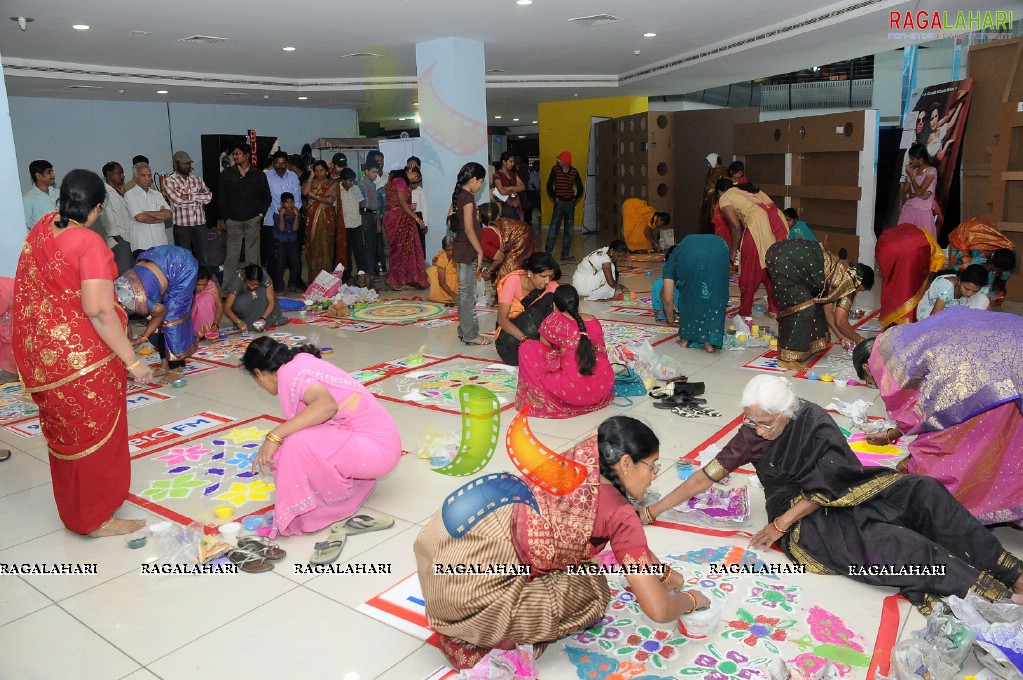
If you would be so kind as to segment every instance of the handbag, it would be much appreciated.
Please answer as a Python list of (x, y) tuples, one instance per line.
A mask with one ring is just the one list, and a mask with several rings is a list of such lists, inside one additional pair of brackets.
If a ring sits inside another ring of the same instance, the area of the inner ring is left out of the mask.
[[(615, 378), (613, 389), (613, 393), (615, 397), (615, 405), (622, 406), (631, 406), (633, 403), (630, 397), (636, 397), (646, 395), (646, 390), (645, 385), (640, 377), (626, 365), (618, 363), (613, 363), (612, 366), (614, 372)], [(619, 398), (624, 399), (626, 403), (617, 403)]]

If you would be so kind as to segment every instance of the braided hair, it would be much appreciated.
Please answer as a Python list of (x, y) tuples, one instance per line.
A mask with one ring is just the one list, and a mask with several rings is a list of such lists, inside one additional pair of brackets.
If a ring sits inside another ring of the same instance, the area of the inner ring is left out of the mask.
[(474, 162), (469, 162), (462, 166), (457, 176), (455, 186), (453, 191), (451, 207), (456, 221), (452, 228), (456, 230), (461, 226), (461, 220), (462, 216), (457, 212), (458, 197), (460, 190), (473, 179), (482, 179), (486, 178), (487, 173), (485, 168), (481, 164)]
[(576, 358), (581, 376), (592, 376), (597, 360), (595, 348), (588, 336), (584, 322), (578, 310), (579, 304), (579, 295), (573, 285), (562, 285), (555, 290), (553, 296), (554, 306), (561, 312), (569, 315), (576, 321), (580, 335), (576, 350)]
[(275, 374), (284, 365), (288, 363), (296, 356), (301, 353), (308, 353), (318, 358), (322, 357), (320, 351), (314, 344), (306, 344), (292, 348), (268, 336), (263, 336), (251, 341), (242, 358), (242, 366), (247, 373), (254, 375), (256, 370)]
[(598, 428), (598, 447), (600, 472), (626, 498), (631, 497), (613, 466), (620, 461), (623, 455), (628, 454), (635, 463), (655, 455), (659, 450), (659, 440), (651, 428), (639, 420), (625, 416), (614, 416), (604, 421)]

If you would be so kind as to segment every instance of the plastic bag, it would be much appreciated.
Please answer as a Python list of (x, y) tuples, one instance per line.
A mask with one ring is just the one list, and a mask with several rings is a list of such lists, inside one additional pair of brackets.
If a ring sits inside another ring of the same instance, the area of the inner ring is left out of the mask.
[(960, 668), (956, 662), (923, 640), (917, 639), (911, 639), (899, 642), (893, 648), (891, 657), (890, 676), (878, 675), (879, 680), (919, 680), (924, 676), (924, 672), (928, 672), (930, 680), (953, 680), (959, 676)]
[(990, 602), (969, 591), (965, 600), (952, 595), (946, 598), (947, 603), (956, 617), (977, 635), (978, 642), (987, 641), (1007, 648), (1015, 652), (1023, 652), (1023, 607), (1010, 602)]
[(304, 296), (306, 300), (316, 303), (324, 299), (333, 297), (341, 287), (344, 268), (343, 264), (338, 264), (333, 272), (320, 271), (305, 292)]
[(867, 427), (868, 421), (867, 412), (871, 404), (864, 400), (857, 400), (851, 403), (846, 402), (833, 398), (826, 410), (834, 409), (851, 420), (853, 425), (857, 428), (863, 430)]
[(458, 433), (446, 431), (438, 427), (430, 426), (420, 434), (418, 442), (419, 458), (430, 459), (432, 465), (437, 467), (449, 464), (456, 457), (460, 442), (460, 437)]
[(160, 564), (197, 564), (200, 560), (200, 550), (199, 545), (204, 535), (203, 527), (196, 523), (184, 526), (171, 522), (162, 522), (148, 527), (161, 552)]
[(926, 628), (915, 632), (914, 636), (930, 644), (961, 666), (969, 654), (976, 638), (975, 634), (965, 625), (950, 615), (949, 610), (942, 606), (937, 608), (928, 616)]
[(509, 650), (493, 649), (471, 669), (463, 670), (458, 677), (462, 680), (535, 680), (539, 677), (537, 673), (532, 645), (519, 645), (515, 649)]
[(677, 377), (683, 374), (683, 368), (680, 360), (668, 355), (661, 355), (656, 352), (648, 341), (644, 340), (641, 342), (632, 344), (631, 348), (635, 356), (634, 364), (632, 368), (645, 379), (650, 378), (657, 380), (666, 380)]

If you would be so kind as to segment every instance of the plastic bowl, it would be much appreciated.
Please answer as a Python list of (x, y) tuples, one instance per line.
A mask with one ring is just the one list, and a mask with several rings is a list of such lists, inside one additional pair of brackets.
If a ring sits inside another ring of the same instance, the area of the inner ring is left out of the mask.
[(232, 542), (236, 540), (243, 526), (238, 522), (233, 521), (220, 525), (219, 532), (223, 538)]
[(220, 338), (220, 333), (218, 332), (209, 332), (205, 334), (205, 338), (209, 340), (216, 340)]
[(848, 384), (848, 380), (840, 378), (835, 378), (833, 381), (835, 386), (838, 387), (846, 387)]
[(151, 348), (142, 348), (137, 350), (138, 354), (142, 356), (148, 356), (150, 355), (155, 351)]
[(232, 505), (226, 503), (220, 504), (214, 507), (213, 511), (216, 516), (221, 519), (230, 519), (234, 514), (234, 509)]
[(812, 372), (807, 374), (807, 376), (806, 376), (808, 380), (820, 380), (820, 376), (816, 373)]
[(187, 380), (183, 378), (175, 380), (170, 384), (174, 388), (184, 388), (187, 384)]
[(149, 533), (146, 529), (142, 529), (125, 535), (125, 541), (129, 549), (138, 549), (143, 547), (146, 545), (148, 534)]

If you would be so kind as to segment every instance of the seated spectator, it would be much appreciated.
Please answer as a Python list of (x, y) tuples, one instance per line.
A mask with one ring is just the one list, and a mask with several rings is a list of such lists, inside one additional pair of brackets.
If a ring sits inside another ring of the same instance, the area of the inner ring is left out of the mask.
[(789, 229), (788, 239), (818, 240), (805, 222), (799, 218), (798, 212), (793, 208), (785, 208), (783, 212), (784, 219)]
[(556, 290), (561, 273), (558, 265), (550, 255), (544, 252), (536, 252), (522, 262), (522, 269), (514, 271), (497, 283), (498, 313), (496, 348), (502, 360), (508, 365), (518, 365), (520, 341), (527, 339), (539, 339), (539, 327), (553, 309), (553, 298), (550, 294)]
[(578, 265), (573, 275), (572, 283), (579, 295), (589, 300), (609, 300), (619, 293), (628, 293), (628, 289), (623, 285), (619, 281), (616, 263), (629, 252), (625, 242), (621, 240), (614, 240), (606, 247), (598, 249), (588, 254)]
[(427, 268), (427, 275), (430, 282), (429, 300), (442, 303), (446, 306), (454, 306), (459, 285), (456, 265), (451, 259), (453, 251), (454, 237), (446, 235), (442, 240), (442, 249), (433, 259), (433, 265)]

